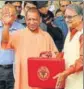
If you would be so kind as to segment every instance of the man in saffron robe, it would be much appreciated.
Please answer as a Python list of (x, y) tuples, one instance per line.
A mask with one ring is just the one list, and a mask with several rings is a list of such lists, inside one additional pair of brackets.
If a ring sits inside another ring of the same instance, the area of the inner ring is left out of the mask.
[(27, 60), (29, 57), (39, 57), (40, 53), (45, 51), (49, 51), (58, 52), (58, 51), (52, 39), (48, 33), (40, 29), (42, 28), (39, 27), (40, 21), (40, 16), (38, 10), (36, 8), (32, 8), (28, 9), (28, 10), (26, 14), (26, 22), (27, 26), (24, 30), (15, 32), (14, 34), (10, 35), (9, 34), (9, 30), (11, 22), (11, 21), (8, 16), (6, 20), (5, 21), (3, 17), (2, 16), (3, 20), (4, 28), (2, 36), (2, 48), (13, 48), (15, 51), (16, 53), (15, 60), (16, 58), (15, 63), (15, 69), (16, 67), (15, 74), (15, 88), (13, 89), (40, 89), (42, 88), (38, 88), (34, 87), (36, 88), (29, 87), (28, 83), (28, 79)]

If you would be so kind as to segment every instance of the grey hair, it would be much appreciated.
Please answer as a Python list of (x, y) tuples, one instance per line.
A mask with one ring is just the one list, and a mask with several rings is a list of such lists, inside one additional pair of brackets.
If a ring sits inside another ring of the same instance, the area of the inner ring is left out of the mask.
[(75, 4), (71, 4), (66, 7), (69, 8), (70, 8), (74, 10), (78, 15), (82, 15), (83, 17), (83, 10), (79, 5)]

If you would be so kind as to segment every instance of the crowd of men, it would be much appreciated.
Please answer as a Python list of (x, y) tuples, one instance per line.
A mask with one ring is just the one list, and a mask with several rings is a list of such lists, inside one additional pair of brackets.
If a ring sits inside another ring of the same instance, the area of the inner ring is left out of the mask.
[[(61, 73), (55, 76), (53, 76), (53, 79), (57, 79), (56, 87), (53, 89), (83, 89), (83, 9), (83, 2), (79, 4), (73, 4), (71, 1), (67, 0), (59, 0), (59, 9), (58, 7), (55, 13), (50, 9), (48, 5), (48, 1), (24, 1), (24, 3), (21, 2), (23, 1), (5, 1), (4, 5), (0, 10), (0, 89), (42, 89), (44, 88), (36, 87), (30, 87), (28, 84), (27, 59), (30, 57), (39, 57), (40, 54), (43, 54), (40, 56), (44, 57), (48, 57), (50, 54), (57, 59), (65, 59), (65, 70)], [(23, 8), (23, 14), (21, 14), (22, 10)], [(23, 3), (23, 7), (22, 9), (22, 5)], [(65, 86), (64, 88), (64, 84), (65, 82)]]

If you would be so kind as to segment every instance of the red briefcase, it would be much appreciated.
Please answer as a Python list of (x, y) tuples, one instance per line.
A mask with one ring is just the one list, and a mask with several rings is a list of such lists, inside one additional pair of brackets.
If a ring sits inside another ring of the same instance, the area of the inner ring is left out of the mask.
[(47, 88), (55, 88), (56, 82), (57, 81), (53, 79), (54, 76), (59, 73), (63, 71), (64, 71), (65, 67), (65, 63), (64, 59), (61, 59), (59, 60), (55, 58), (29, 58), (28, 61), (28, 77), (29, 81), (28, 79), (29, 83), (28, 85), (32, 87), (36, 87)]

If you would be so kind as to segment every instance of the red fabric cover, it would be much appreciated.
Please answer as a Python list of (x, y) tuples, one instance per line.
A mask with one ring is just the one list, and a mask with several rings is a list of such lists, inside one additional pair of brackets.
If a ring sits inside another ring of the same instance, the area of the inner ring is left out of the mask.
[(64, 71), (65, 69), (65, 61), (63, 59), (61, 60), (54, 58), (29, 58), (28, 61), (28, 72), (29, 84), (28, 85), (32, 87), (36, 87), (47, 88), (55, 88), (56, 82), (57, 81), (53, 79), (54, 76), (60, 72)]

